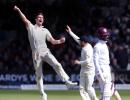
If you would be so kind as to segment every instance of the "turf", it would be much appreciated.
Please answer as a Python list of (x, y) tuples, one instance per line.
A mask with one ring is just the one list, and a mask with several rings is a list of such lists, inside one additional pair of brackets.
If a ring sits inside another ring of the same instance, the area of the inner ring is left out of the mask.
[[(0, 90), (0, 100), (41, 100), (41, 98), (38, 92), (39, 91), (29, 91), (13, 90)], [(48, 95), (48, 100), (82, 100), (80, 96), (78, 91), (46, 91), (46, 92)], [(122, 100), (130, 100), (130, 91), (119, 91), (120, 94), (122, 98)], [(111, 100), (115, 100), (113, 97)], [(98, 92), (97, 94), (99, 95)]]

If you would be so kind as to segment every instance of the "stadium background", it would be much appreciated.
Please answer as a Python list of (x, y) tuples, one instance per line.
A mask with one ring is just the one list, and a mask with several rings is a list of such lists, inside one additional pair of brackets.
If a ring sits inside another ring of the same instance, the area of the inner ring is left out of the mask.
[[(111, 64), (112, 71), (115, 73), (115, 83), (118, 84), (126, 84), (124, 85), (130, 84), (130, 0), (0, 0), (0, 88), (8, 89), (11, 88), (19, 89), (21, 85), (35, 84), (35, 80), (34, 69), (32, 61), (30, 45), (29, 44), (28, 37), (26, 29), (21, 20), (18, 14), (13, 10), (13, 6), (16, 5), (21, 8), (22, 11), (32, 23), (35, 23), (34, 19), (37, 11), (42, 11), (45, 16), (45, 22), (44, 26), (48, 28), (54, 37), (58, 39), (60, 36), (64, 35), (66, 38), (66, 43), (61, 45), (53, 46), (48, 42), (48, 46), (51, 51), (62, 65), (65, 70), (71, 77), (71, 81), (79, 81), (79, 76), (80, 66), (72, 64), (74, 59), (79, 58), (81, 49), (65, 31), (67, 23), (79, 37), (84, 34), (88, 36), (93, 46), (97, 39), (96, 36), (96, 30), (99, 26), (103, 26), (108, 27), (111, 34), (111, 39), (108, 44), (110, 52)], [(48, 64), (44, 63), (43, 67), (44, 73), (44, 84), (63, 84), (52, 68)], [(7, 92), (0, 91), (2, 94)], [(129, 88), (130, 86), (123, 88)], [(6, 100), (5, 98), (1, 100)]]

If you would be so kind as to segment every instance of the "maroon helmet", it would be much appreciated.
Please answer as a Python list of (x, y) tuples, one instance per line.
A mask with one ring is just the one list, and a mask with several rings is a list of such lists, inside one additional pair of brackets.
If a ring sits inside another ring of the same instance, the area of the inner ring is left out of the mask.
[(105, 41), (108, 40), (108, 39), (110, 35), (110, 34), (107, 28), (103, 27), (99, 27), (101, 28), (98, 28), (97, 32), (100, 39), (105, 40)]

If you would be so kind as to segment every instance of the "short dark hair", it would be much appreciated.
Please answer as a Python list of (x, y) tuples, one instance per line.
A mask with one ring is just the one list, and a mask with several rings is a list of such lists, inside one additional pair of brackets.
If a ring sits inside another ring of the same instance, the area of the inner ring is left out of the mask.
[(80, 37), (80, 41), (88, 42), (89, 40), (87, 36), (85, 35), (84, 35)]
[(38, 15), (42, 15), (44, 17), (43, 13), (41, 12), (37, 12), (39, 13), (36, 13), (35, 17), (36, 19)]

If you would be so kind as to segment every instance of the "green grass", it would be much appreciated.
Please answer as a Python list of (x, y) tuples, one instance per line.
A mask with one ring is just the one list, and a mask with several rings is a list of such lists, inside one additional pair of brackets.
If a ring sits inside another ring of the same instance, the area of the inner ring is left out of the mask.
[[(0, 90), (0, 100), (41, 100), (41, 98), (38, 92), (39, 91), (29, 91), (13, 90)], [(46, 92), (48, 95), (48, 100), (82, 100), (80, 96), (78, 91), (46, 91)], [(130, 91), (119, 91), (120, 94), (122, 98), (122, 100), (130, 100)], [(114, 100), (113, 97), (112, 100)], [(99, 95), (98, 92), (97, 94)]]

